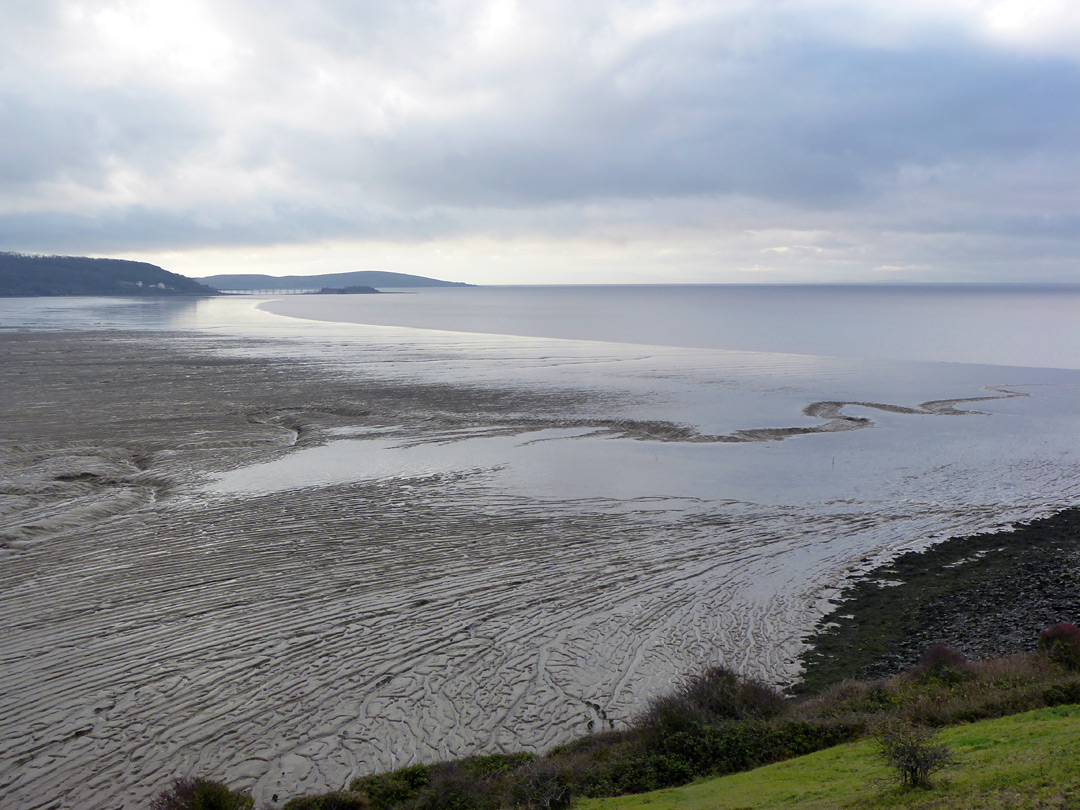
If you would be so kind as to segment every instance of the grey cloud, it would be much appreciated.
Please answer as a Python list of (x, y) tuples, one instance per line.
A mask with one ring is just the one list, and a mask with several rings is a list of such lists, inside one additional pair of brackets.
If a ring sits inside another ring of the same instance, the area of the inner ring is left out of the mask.
[(171, 210), (143, 204), (97, 212), (92, 214), (46, 211), (0, 214), (0, 245), (11, 245), (22, 251), (45, 253), (160, 250), (305, 242), (349, 236), (408, 241), (455, 232), (461, 224), (439, 211), (404, 214), (359, 209), (347, 215), (320, 207), (302, 206), (286, 200), (263, 203), (259, 216), (248, 215), (243, 208), (213, 211), (202, 208)]
[(93, 136), (88, 137), (94, 128), (94, 117), (69, 108), (47, 108), (32, 100), (8, 97), (0, 100), (0, 130), (3, 134), (3, 147), (0, 151), (0, 182), (7, 186), (52, 180), (63, 174), (70, 173), (82, 175), (93, 171), (96, 161), (88, 142)]
[(92, 188), (102, 185), (115, 161), (123, 165), (144, 169), (169, 168), (216, 135), (206, 118), (183, 99), (171, 98), (147, 88), (107, 88), (76, 92), (67, 87), (39, 88), (33, 96), (9, 94), (0, 98), (0, 132), (4, 132), (0, 161), (0, 183), (22, 183), (44, 182), (66, 177)]
[[(410, 203), (523, 205), (609, 197), (739, 193), (810, 205), (841, 205), (881, 192), (880, 179), (907, 165), (991, 158), (1006, 161), (1035, 150), (1069, 150), (1080, 134), (1080, 108), (1062, 101), (1080, 92), (1080, 70), (1071, 63), (1009, 56), (966, 45), (937, 45), (903, 53), (865, 50), (828, 43), (794, 43), (751, 59), (734, 57), (720, 49), (721, 34), (696, 27), (650, 41), (608, 71), (551, 79), (561, 92), (535, 96), (504, 88), (508, 103), (487, 114), (434, 123), (414, 119), (384, 138), (327, 137), (300, 131), (279, 133), (287, 159), (317, 178), (347, 179)], [(618, 89), (625, 74), (654, 77), (635, 94)]]
[[(98, 189), (118, 163), (153, 178), (200, 168), (203, 155), (215, 155), (238, 177), (271, 168), (294, 186), (238, 191), (235, 203), (217, 202), (217, 188), (187, 189), (195, 201), (152, 200), (72, 214), (61, 199), (0, 215), (0, 246), (49, 251), (97, 251), (284, 242), (352, 236), (423, 240), (461, 233), (514, 234), (528, 229), (558, 237), (607, 222), (626, 227), (631, 208), (646, 227), (672, 219), (664, 210), (677, 209), (685, 222), (710, 219), (693, 205), (725, 198), (752, 201), (769, 227), (866, 227), (925, 235), (957, 245), (987, 232), (1050, 240), (1062, 257), (1076, 239), (1078, 200), (1068, 176), (1080, 134), (1080, 67), (1074, 62), (1008, 52), (975, 42), (957, 28), (927, 28), (919, 45), (871, 48), (839, 36), (825, 11), (788, 3), (764, 4), (667, 29), (599, 57), (600, 45), (614, 36), (607, 4), (525, 4), (550, 40), (537, 55), (498, 67), (468, 57), (483, 5), (469, 2), (358, 3), (335, 0), (275, 4), (224, 1), (210, 6), (241, 46), (234, 73), (217, 96), (135, 75), (112, 87), (91, 84), (52, 67), (42, 55), (72, 42), (51, 37), (60, 4), (17, 3), (0, 44), (8, 48), (0, 66), (0, 183), (7, 195), (42, 193), (58, 177)], [(289, 107), (307, 99), (313, 75), (322, 67), (339, 71), (341, 110), (315, 109), (330, 120), (309, 120)], [(437, 111), (393, 105), (394, 82), (422, 87), (447, 102)], [(954, 167), (924, 181), (917, 194), (903, 188), (902, 173), (910, 167)], [(348, 112), (362, 103), (385, 113), (381, 128), (352, 123)], [(1032, 156), (1042, 175), (1016, 179), (1012, 167)], [(485, 104), (453, 106), (477, 93)], [(875, 264), (922, 263), (897, 259)]]
[(154, 84), (147, 77), (132, 75), (122, 84), (108, 85), (68, 74), (58, 66), (69, 50), (80, 46), (78, 29), (74, 33), (61, 24), (63, 4), (44, 1), (16, 4), (14, 9), (5, 8), (4, 25), (0, 34), (0, 184), (8, 192), (14, 184), (24, 186), (67, 179), (90, 188), (99, 188), (115, 165), (167, 169), (216, 136), (214, 122), (198, 101)]

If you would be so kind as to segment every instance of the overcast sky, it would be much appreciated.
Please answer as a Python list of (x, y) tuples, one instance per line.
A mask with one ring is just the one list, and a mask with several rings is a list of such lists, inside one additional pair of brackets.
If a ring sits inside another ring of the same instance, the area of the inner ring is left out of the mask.
[(1069, 0), (529, 0), (92, 0), (2, 0), (0, 7), (0, 250), (139, 258), (194, 277), (221, 272), (312, 273), (378, 268), (481, 283), (884, 281), (1080, 281), (1080, 4)]

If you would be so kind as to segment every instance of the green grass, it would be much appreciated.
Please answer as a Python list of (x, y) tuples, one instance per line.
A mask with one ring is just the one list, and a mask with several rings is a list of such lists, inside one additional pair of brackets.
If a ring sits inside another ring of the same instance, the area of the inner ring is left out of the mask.
[(844, 745), (750, 771), (645, 794), (575, 802), (574, 810), (820, 810), (874, 810), (878, 808), (922, 810), (1020, 810), (1080, 808), (1080, 705), (1054, 707), (947, 729), (940, 736), (959, 756), (961, 764), (937, 775), (932, 789), (907, 791), (883, 783), (889, 772), (879, 760), (872, 739)]

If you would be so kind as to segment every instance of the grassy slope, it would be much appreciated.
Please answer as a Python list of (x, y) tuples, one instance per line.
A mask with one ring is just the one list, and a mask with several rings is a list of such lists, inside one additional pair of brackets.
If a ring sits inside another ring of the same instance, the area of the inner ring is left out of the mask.
[(873, 740), (844, 745), (752, 771), (645, 794), (577, 803), (574, 810), (767, 810), (775, 807), (796, 810), (821, 810), (895, 808), (950, 810), (1022, 808), (1080, 808), (1080, 705), (1050, 708), (944, 730), (941, 736), (961, 757), (961, 765), (937, 775), (935, 789), (905, 792), (876, 782), (888, 774), (876, 756)]

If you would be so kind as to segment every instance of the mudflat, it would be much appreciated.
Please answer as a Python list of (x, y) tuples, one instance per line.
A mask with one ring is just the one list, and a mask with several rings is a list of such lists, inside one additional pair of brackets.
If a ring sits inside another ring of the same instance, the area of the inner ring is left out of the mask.
[[(478, 484), (431, 476), (299, 489), (245, 497), (214, 496), (200, 487), (213, 475), (316, 445), (344, 431), (388, 430), (404, 441), (451, 432), (502, 432), (575, 425), (597, 402), (578, 403), (572, 393), (366, 380), (299, 359), (237, 356), (237, 343), (192, 333), (12, 332), (0, 336), (0, 408), (3, 508), (0, 518), (0, 712), (7, 719), (0, 731), (0, 795), (9, 807), (135, 806), (178, 775), (208, 774), (252, 790), (259, 800), (339, 787), (351, 776), (412, 761), (499, 749), (542, 748), (620, 721), (695, 659), (709, 658), (719, 637), (747, 655), (755, 633), (770, 637), (783, 610), (809, 611), (801, 601), (739, 597), (737, 560), (761, 556), (761, 534), (732, 531), (724, 550), (713, 549), (717, 520), (705, 515), (674, 533), (662, 514), (498, 496)], [(784, 667), (785, 649), (770, 642), (753, 654), (754, 663)]]
[[(1071, 386), (1032, 386), (1044, 373), (958, 367), (869, 369), (858, 361), (764, 355), (602, 348), (521, 341), (500, 354), (487, 338), (458, 338), (456, 347), (377, 330), (289, 345), (283, 340), (202, 332), (12, 331), (0, 334), (0, 557), (0, 749), (0, 795), (6, 808), (137, 806), (177, 776), (208, 775), (252, 791), (258, 801), (338, 788), (357, 775), (409, 763), (489, 751), (538, 750), (625, 721), (694, 666), (713, 661), (784, 684), (796, 675), (802, 642), (847, 574), (944, 535), (996, 527), (1075, 501), (1074, 461), (1008, 430), (1014, 412), (1050, 415), (1022, 423), (1037, 437), (1071, 421)], [(557, 477), (556, 486), (512, 486), (514, 471), (483, 455), (458, 463), (487, 440), (518, 442), (509, 458), (521, 460), (557, 445), (558, 465), (524, 470)], [(298, 473), (281, 486), (224, 485), (256, 469), (292, 470), (325, 448), (319, 480)], [(382, 454), (398, 467), (386, 475), (325, 474), (328, 467)], [(662, 421), (688, 402), (706, 418)], [(983, 456), (1013, 459), (1005, 472), (982, 462)], [(456, 459), (449, 466), (414, 462), (439, 458), (440, 447)], [(998, 417), (970, 412), (964, 401), (995, 409)]]

